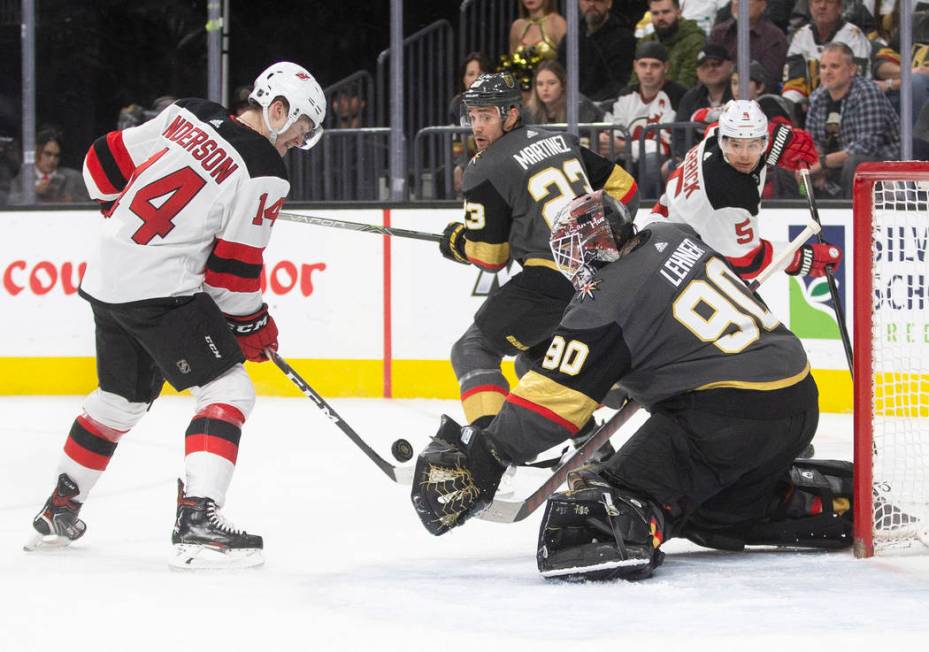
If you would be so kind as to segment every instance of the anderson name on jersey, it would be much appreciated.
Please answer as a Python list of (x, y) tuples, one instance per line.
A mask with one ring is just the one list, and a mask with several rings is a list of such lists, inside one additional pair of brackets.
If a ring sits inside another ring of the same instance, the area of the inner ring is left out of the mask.
[(579, 145), (576, 137), (568, 133), (556, 133), (533, 127), (519, 126), (506, 134), (472, 159), (464, 173), (462, 188), (465, 201), (465, 253), (469, 261), (482, 268), (493, 271), (502, 269), (512, 257), (524, 265), (540, 264), (554, 269), (549, 243), (550, 227), (559, 209), (577, 195), (602, 187), (633, 210), (638, 195), (635, 181), (620, 167)]
[(541, 364), (528, 371), (508, 396), (500, 413), (489, 429), (506, 458), (521, 463), (578, 432), (616, 381), (633, 398), (651, 411), (666, 400), (689, 393), (695, 405), (722, 401), (732, 413), (744, 411), (749, 418), (758, 403), (789, 414), (797, 402), (815, 400), (804, 381), (809, 374), (809, 364), (801, 342), (753, 295), (718, 254), (704, 244), (689, 226), (656, 223), (643, 230), (637, 248), (604, 268), (592, 279), (596, 289), (589, 297), (579, 292), (569, 305)]
[(706, 138), (688, 151), (682, 163), (669, 177), (665, 191), (649, 213), (643, 212), (636, 217), (636, 224), (641, 228), (651, 223), (664, 221), (690, 225), (709, 246), (724, 256), (742, 278), (748, 280), (758, 275), (785, 244), (762, 239), (759, 234), (758, 217), (761, 194), (765, 181), (765, 161), (763, 156), (752, 174), (741, 173), (726, 162), (719, 144), (717, 132), (714, 128)]
[(290, 188), (282, 158), (266, 138), (232, 118), (221, 105), (201, 99), (181, 99), (144, 125), (110, 133), (94, 141), (84, 161), (84, 180), (92, 197), (103, 203), (105, 219), (81, 285), (81, 294), (91, 300), (111, 304), (129, 303), (208, 292), (225, 314), (250, 314), (261, 307), (260, 275), (271, 230)]

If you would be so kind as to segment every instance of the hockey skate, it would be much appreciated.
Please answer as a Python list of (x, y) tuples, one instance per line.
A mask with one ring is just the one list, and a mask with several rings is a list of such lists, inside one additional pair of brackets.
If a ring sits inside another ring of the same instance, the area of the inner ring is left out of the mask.
[(177, 518), (172, 537), (175, 552), (169, 563), (171, 567), (183, 569), (212, 569), (245, 568), (264, 564), (262, 536), (252, 535), (238, 529), (223, 517), (219, 508), (212, 499), (186, 496), (183, 483), (178, 480), (178, 495)]
[(77, 517), (83, 504), (72, 499), (80, 493), (79, 488), (67, 474), (60, 474), (56, 487), (38, 515), (33, 519), (34, 537), (23, 546), (26, 551), (62, 548), (81, 537), (86, 532), (86, 523)]

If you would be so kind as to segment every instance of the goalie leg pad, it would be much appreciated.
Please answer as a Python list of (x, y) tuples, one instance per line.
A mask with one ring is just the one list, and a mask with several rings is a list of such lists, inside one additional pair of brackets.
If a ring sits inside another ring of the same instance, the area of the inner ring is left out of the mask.
[(549, 499), (541, 525), (537, 554), (537, 563), (541, 574), (547, 579), (574, 581), (623, 579), (635, 580), (649, 578), (656, 567), (662, 563), (664, 555), (659, 549), (664, 537), (664, 519), (661, 510), (648, 500), (638, 498), (626, 492), (599, 484), (580, 489), (557, 493)]
[(746, 545), (763, 545), (808, 547), (824, 549), (838, 549), (850, 546), (854, 542), (852, 537), (853, 464), (845, 461), (799, 459), (788, 471), (784, 481), (785, 493), (777, 501), (768, 518), (745, 526), (710, 530), (685, 529), (684, 536), (701, 546), (738, 552)]

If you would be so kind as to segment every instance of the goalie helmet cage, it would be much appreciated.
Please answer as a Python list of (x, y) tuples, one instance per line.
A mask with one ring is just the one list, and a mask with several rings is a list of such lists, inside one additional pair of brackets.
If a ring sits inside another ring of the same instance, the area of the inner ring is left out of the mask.
[(854, 182), (854, 405), (855, 457), (854, 551), (857, 557), (907, 550), (924, 539), (929, 516), (929, 205), (929, 163), (913, 162), (862, 163), (857, 169)]

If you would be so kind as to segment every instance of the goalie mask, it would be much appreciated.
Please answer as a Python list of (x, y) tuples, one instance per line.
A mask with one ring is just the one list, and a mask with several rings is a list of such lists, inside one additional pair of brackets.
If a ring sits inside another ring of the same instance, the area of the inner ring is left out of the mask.
[(630, 213), (621, 203), (601, 189), (590, 194), (578, 196), (559, 212), (552, 227), (550, 239), (550, 247), (559, 270), (571, 281), (576, 290), (580, 291), (587, 285), (600, 266), (619, 259), (619, 248), (635, 234)]
[[(311, 149), (321, 138), (323, 131), (322, 125), (326, 112), (326, 101), (322, 89), (313, 76), (301, 66), (288, 62), (280, 62), (274, 64), (261, 73), (256, 79), (253, 90), (249, 97), (261, 106), (264, 123), (270, 134), (269, 139), (273, 145), (280, 134), (286, 131), (302, 116), (307, 116), (313, 125), (300, 149)], [(275, 131), (271, 126), (267, 110), (277, 97), (283, 97), (289, 105), (289, 111), (287, 119), (283, 126)]]

